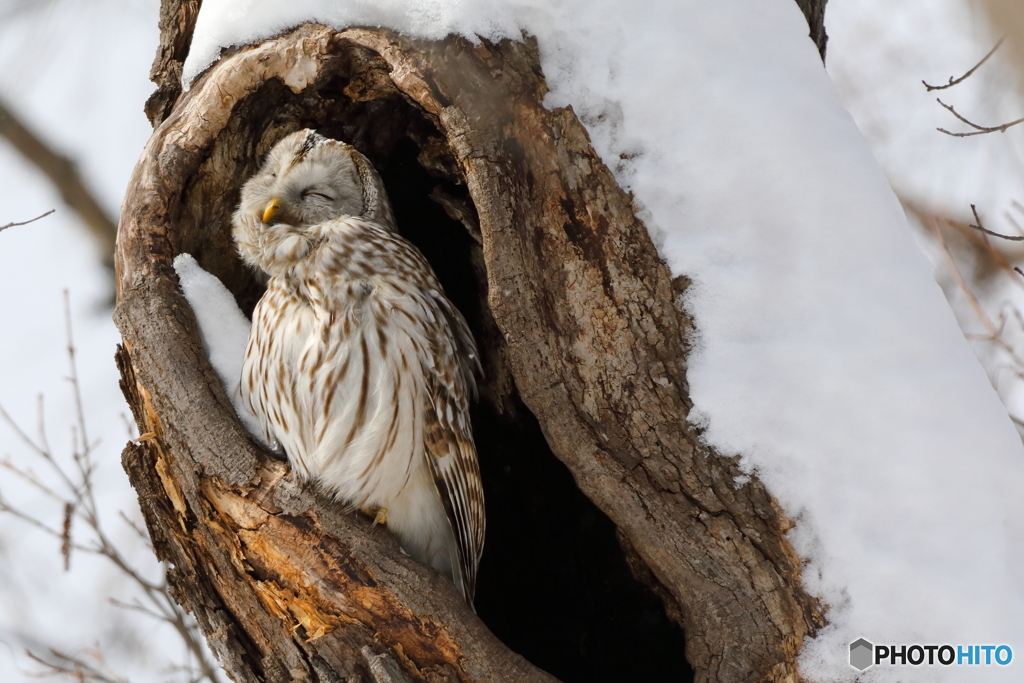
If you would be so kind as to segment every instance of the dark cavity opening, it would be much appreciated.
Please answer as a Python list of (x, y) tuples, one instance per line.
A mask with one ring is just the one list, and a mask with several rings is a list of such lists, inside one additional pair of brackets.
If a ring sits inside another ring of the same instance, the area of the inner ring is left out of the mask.
[[(570, 472), (550, 451), (536, 419), (519, 399), (506, 357), (504, 340), (488, 310), (486, 276), (475, 209), (443, 135), (421, 111), (398, 93), (381, 85), (379, 58), (356, 51), (340, 57), (335, 77), (298, 96), (273, 80), (240, 104), (227, 131), (252, 142), (247, 155), (226, 157), (213, 149), (207, 167), (217, 175), (246, 179), (257, 169), (264, 153), (283, 135), (305, 126), (354, 145), (375, 164), (387, 187), (400, 231), (422, 251), (434, 268), (449, 298), (458, 306), (474, 331), (486, 372), (479, 402), (473, 407), (473, 427), (484, 481), (488, 527), (475, 604), (484, 623), (509, 647), (566, 683), (592, 683), (649, 680), (693, 681), (693, 672), (685, 658), (683, 633), (648, 586), (633, 576), (612, 522), (577, 487)], [(183, 231), (181, 250), (193, 253), (204, 267), (218, 274), (249, 314), (264, 288), (236, 259), (230, 240), (230, 217), (238, 200), (238, 187), (227, 191), (213, 183), (207, 190), (202, 172), (190, 190), (207, 200), (192, 203), (203, 207), (204, 215), (181, 217), (197, 227), (220, 223), (220, 230)]]
[(550, 451), (535, 417), (520, 401), (505, 364), (504, 342), (486, 306), (486, 275), (480, 246), (467, 227), (451, 217), (435, 198), (467, 208), (473, 217), (472, 204), (464, 187), (432, 177), (417, 161), (421, 151), (408, 137), (397, 143), (385, 163), (378, 164), (393, 204), (400, 231), (424, 253), (436, 271), (449, 298), (457, 305), (473, 329), (488, 374), (485, 383), (495, 379), (505, 390), (487, 384), (473, 410), (474, 434), (484, 479), (488, 525), (475, 605), (481, 618), (507, 646), (567, 683), (649, 680), (692, 680), (692, 673), (685, 659), (683, 631), (667, 617), (662, 601), (633, 576), (617, 539), (615, 525), (577, 487), (570, 472)]

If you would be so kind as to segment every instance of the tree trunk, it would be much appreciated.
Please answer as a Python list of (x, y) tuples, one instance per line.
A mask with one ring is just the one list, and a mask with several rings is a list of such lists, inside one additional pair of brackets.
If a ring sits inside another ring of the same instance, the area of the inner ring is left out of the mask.
[[(122, 456), (177, 600), (197, 618), (222, 665), (235, 681), (551, 681), (555, 679), (510, 650), (487, 627), (554, 672), (559, 654), (529, 643), (550, 622), (566, 632), (573, 616), (559, 612), (559, 599), (577, 587), (563, 576), (562, 559), (535, 546), (570, 546), (600, 535), (604, 518), (586, 511), (591, 500), (612, 522), (619, 541), (578, 559), (582, 576), (619, 562), (599, 583), (659, 596), (668, 615), (683, 627), (691, 674), (679, 657), (671, 677), (701, 681), (799, 681), (795, 660), (803, 640), (823, 624), (822, 609), (800, 586), (800, 561), (783, 536), (791, 524), (756, 477), (737, 486), (738, 463), (708, 449), (685, 418), (691, 406), (685, 376), (690, 321), (677, 304), (687, 282), (671, 278), (627, 196), (591, 147), (586, 131), (570, 109), (546, 110), (537, 47), (529, 42), (418, 41), (384, 30), (335, 30), (310, 23), (278, 38), (225, 55), (183, 95), (177, 87), (199, 0), (164, 0), (161, 14), (162, 46), (153, 70), (159, 87), (146, 108), (156, 128), (127, 189), (118, 236), (116, 320), (125, 344), (118, 354), (124, 389), (144, 437)], [(477, 334), (488, 375), (474, 420), (488, 496), (489, 534), (475, 616), (448, 580), (402, 554), (390, 536), (296, 481), (285, 464), (258, 448), (240, 426), (201, 346), (191, 309), (179, 293), (171, 261), (187, 251), (231, 289), (249, 312), (262, 288), (234, 255), (229, 225), (240, 187), (280, 136), (306, 126), (354, 144), (381, 168), (402, 229), (425, 252)], [(550, 610), (516, 622), (517, 590)], [(586, 500), (561, 476), (547, 448), (566, 466)], [(623, 622), (608, 647), (632, 637), (633, 627)], [(579, 646), (581, 661), (603, 655), (592, 642)], [(645, 588), (631, 587), (625, 562)], [(671, 650), (668, 635), (650, 646)], [(573, 514), (595, 522), (572, 527)], [(427, 216), (434, 201), (440, 218), (405, 219)], [(562, 665), (563, 679), (582, 671)]]

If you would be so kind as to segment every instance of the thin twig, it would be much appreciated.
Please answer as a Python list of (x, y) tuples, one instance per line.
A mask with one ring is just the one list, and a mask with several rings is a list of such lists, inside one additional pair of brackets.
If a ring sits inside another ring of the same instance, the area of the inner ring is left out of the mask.
[(1009, 211), (1005, 211), (1004, 216), (1018, 231), (1024, 233), (1024, 227), (1021, 226)]
[(119, 511), (119, 515), (122, 519), (139, 537), (146, 545), (152, 549), (152, 542), (147, 532), (137, 525), (138, 524), (127, 516), (123, 511)]
[(937, 98), (937, 102), (959, 120), (975, 129), (973, 132), (967, 132), (955, 133), (940, 127), (936, 130), (954, 137), (966, 137), (991, 133), (996, 132), (1004, 132), (1009, 128), (1024, 122), (1024, 117), (998, 126), (991, 127), (983, 126), (976, 124), (959, 114), (952, 105), (945, 104), (941, 99)]
[(8, 459), (0, 461), (0, 467), (9, 471), (14, 475), (22, 479), (29, 484), (39, 492), (51, 499), (63, 505), (67, 501), (65, 497), (48, 486), (30, 469), (23, 470), (17, 467)]
[[(1020, 381), (1024, 381), (1024, 356), (1010, 340), (1007, 326), (1011, 323), (1008, 313), (1018, 329), (1024, 330), (1024, 316), (1018, 308), (1008, 303), (1000, 312), (997, 326), (984, 310), (958, 269), (948, 245), (939, 226), (940, 221), (957, 231), (975, 247), (983, 252), (978, 257), (984, 259), (986, 255), (996, 267), (1011, 275), (1011, 279), (1017, 286), (1024, 287), (1024, 271), (1009, 262), (993, 241), (983, 235), (989, 231), (979, 227), (982, 223), (975, 207), (971, 207), (978, 225), (971, 225), (936, 216), (906, 203), (908, 207), (934, 236), (947, 262), (948, 271), (973, 310), (977, 319), (987, 330), (984, 334), (964, 333), (968, 339), (983, 341), (993, 345), (1006, 354), (1008, 364), (988, 369), (993, 385), (997, 385), (999, 375), (1008, 370)], [(1011, 415), (1014, 423), (1024, 428), (1024, 420)]]
[(77, 421), (81, 431), (83, 446), (89, 442), (86, 433), (84, 416), (78, 382), (75, 358), (75, 348), (73, 338), (69, 291), (65, 288), (62, 292), (64, 308), (69, 365), (70, 373), (69, 380), (73, 386)]
[(161, 612), (156, 611), (143, 605), (136, 600), (132, 603), (127, 603), (110, 597), (109, 603), (119, 608), (130, 611), (136, 611), (158, 620), (166, 620), (166, 615)]
[(77, 213), (83, 223), (87, 226), (99, 243), (104, 265), (112, 269), (117, 226), (87, 186), (76, 166), (71, 160), (55, 150), (24, 123), (4, 101), (0, 98), (0, 136), (4, 137), (28, 160), (44, 173), (58, 191), (66, 205)]
[[(6, 503), (0, 503), (0, 511), (10, 515), (27, 523), (32, 526), (57, 539), (62, 539), (62, 534), (60, 530), (54, 529), (48, 526), (44, 523)], [(83, 552), (96, 553), (96, 549), (74, 543), (72, 543), (72, 548)]]
[(134, 440), (138, 435), (138, 430), (136, 424), (128, 418), (128, 417), (124, 412), (119, 413), (126, 429), (127, 437), (130, 440)]
[(18, 222), (13, 222), (0, 226), (0, 232), (8, 228), (26, 225), (39, 220), (55, 212), (55, 208), (48, 211), (34, 218), (30, 219), (26, 221)]
[(959, 288), (965, 296), (969, 304), (974, 311), (976, 316), (988, 332), (989, 338), (995, 337), (997, 333), (996, 327), (967, 285), (952, 256), (939, 228), (937, 219), (931, 216), (923, 216), (919, 214), (919, 217), (933, 235), (940, 246), (949, 271)]
[[(67, 569), (72, 550), (104, 556), (138, 587), (146, 604), (135, 598), (133, 605), (112, 600), (115, 605), (138, 611), (169, 625), (179, 634), (187, 654), (184, 666), (173, 669), (186, 673), (190, 683), (206, 682), (219, 683), (220, 678), (203, 645), (203, 637), (197, 626), (171, 597), (165, 582), (156, 583), (147, 579), (129, 563), (110, 539), (101, 523), (92, 480), (96, 467), (91, 458), (98, 442), (89, 442), (75, 358), (76, 352), (72, 331), (69, 300), (66, 290), (64, 296), (67, 349), (70, 373), (67, 379), (71, 385), (76, 418), (72, 430), (72, 469), (65, 468), (53, 455), (47, 442), (42, 397), (38, 402), (39, 441), (34, 440), (0, 407), (0, 421), (7, 422), (21, 440), (54, 471), (60, 482), (58, 487), (49, 486), (29, 468), (18, 467), (8, 459), (0, 459), (0, 467), (9, 471), (37, 491), (62, 505), (64, 514), (62, 527), (54, 528), (10, 504), (0, 492), (0, 511), (25, 522), (61, 542), (61, 553)], [(94, 655), (101, 667), (95, 666), (77, 655), (70, 655), (51, 649), (48, 657), (28, 654), (47, 669), (34, 675), (46, 677), (62, 675), (74, 677), (80, 681), (95, 681), (101, 683), (123, 683), (105, 664), (98, 652)], [(72, 535), (72, 525), (75, 518), (83, 521), (92, 537), (88, 545), (76, 542)], [(129, 526), (152, 546), (144, 531), (120, 513)]]
[(0, 419), (8, 425), (15, 433), (18, 438), (34, 452), (38, 455), (44, 455), (45, 451), (30, 438), (10, 416), (0, 404)]
[(75, 510), (75, 506), (73, 502), (65, 502), (63, 527), (62, 528), (62, 539), (61, 552), (64, 562), (64, 569), (66, 573), (70, 568), (70, 560), (72, 545), (71, 529)]
[[(50, 656), (58, 661), (49, 661), (29, 651), (25, 651), (28, 657), (51, 670), (51, 671), (28, 675), (41, 678), (62, 675), (73, 677), (82, 683), (87, 681), (99, 683), (129, 683), (126, 679), (118, 678), (114, 674), (101, 671), (81, 658), (66, 654), (55, 649), (50, 649)], [(106, 664), (96, 651), (93, 656), (102, 664)]]
[(1020, 236), (1010, 236), (997, 233), (987, 229), (981, 225), (982, 222), (979, 216), (975, 204), (970, 204), (975, 219), (977, 223), (975, 224), (969, 224), (968, 227), (975, 229), (989, 235), (1010, 241), (1024, 241), (1024, 235)]
[(45, 403), (44, 396), (41, 392), (37, 397), (37, 416), (39, 435), (39, 443), (41, 451), (51, 453), (46, 434), (45, 417)]
[(955, 86), (969, 77), (993, 55), (1005, 40), (1005, 36), (998, 40), (994, 47), (976, 64), (968, 71), (960, 77), (954, 80), (952, 76), (949, 79), (949, 83), (944, 85), (937, 86), (933, 86), (922, 80), (923, 84), (929, 92), (935, 90), (943, 90)]

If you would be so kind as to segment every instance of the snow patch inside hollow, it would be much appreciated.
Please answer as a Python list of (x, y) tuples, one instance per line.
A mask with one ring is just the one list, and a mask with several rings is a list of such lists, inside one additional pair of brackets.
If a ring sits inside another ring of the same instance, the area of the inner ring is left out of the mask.
[(251, 435), (269, 448), (274, 449), (264, 440), (262, 427), (257, 417), (242, 400), (240, 390), (242, 371), (251, 323), (238, 306), (232, 294), (217, 277), (201, 268), (192, 255), (183, 253), (175, 257), (173, 264), (178, 277), (181, 290), (196, 316), (202, 343), (211, 364), (218, 375), (237, 415)]

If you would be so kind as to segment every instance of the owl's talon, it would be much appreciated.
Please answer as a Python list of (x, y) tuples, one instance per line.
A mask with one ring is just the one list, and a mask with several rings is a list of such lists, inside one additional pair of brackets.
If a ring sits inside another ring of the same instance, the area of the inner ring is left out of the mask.
[(373, 517), (373, 521), (370, 528), (367, 530), (367, 534), (379, 524), (383, 525), (387, 525), (388, 513), (387, 508), (382, 507), (378, 508), (364, 507), (360, 507), (359, 510), (365, 515), (369, 517)]

